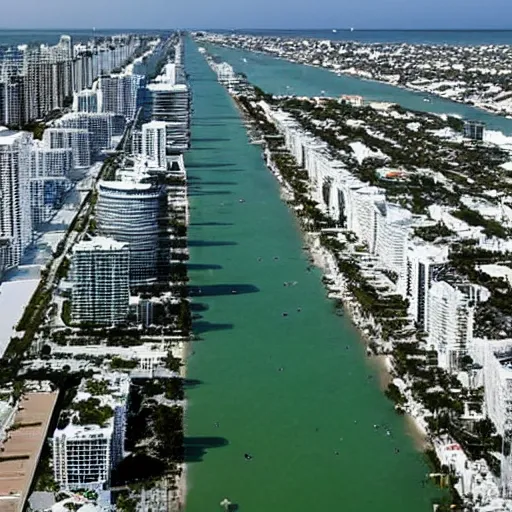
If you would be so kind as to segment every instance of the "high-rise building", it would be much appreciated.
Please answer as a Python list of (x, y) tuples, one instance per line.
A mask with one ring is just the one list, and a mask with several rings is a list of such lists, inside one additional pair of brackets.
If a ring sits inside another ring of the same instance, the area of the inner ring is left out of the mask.
[(69, 113), (58, 119), (54, 124), (55, 127), (85, 130), (89, 133), (89, 138), (91, 155), (97, 155), (103, 150), (112, 148), (112, 126), (114, 114), (108, 113), (99, 113), (75, 112)]
[(429, 291), (433, 283), (438, 280), (438, 276), (445, 267), (448, 260), (448, 246), (436, 246), (432, 244), (416, 244), (411, 242), (407, 247), (404, 267), (401, 274), (398, 287), (403, 297), (409, 299), (409, 311), (420, 329), (426, 331), (429, 324)]
[(64, 128), (48, 128), (44, 131), (43, 138), (43, 143), (48, 147), (52, 149), (64, 149), (71, 148), (73, 157), (73, 167), (77, 169), (89, 168), (91, 164), (90, 135), (88, 129)]
[(69, 175), (73, 167), (73, 156), (71, 148), (61, 149), (52, 149), (38, 141), (34, 141), (31, 151), (30, 174), (31, 203), (32, 219), (33, 226), (48, 221), (58, 205), (64, 194), (70, 187)]
[(102, 111), (102, 92), (98, 90), (84, 89), (77, 93), (74, 93), (73, 106), (73, 112), (79, 112), (96, 113)]
[(72, 291), (71, 312), (72, 320), (76, 323), (89, 323), (111, 325), (119, 324), (126, 320), (129, 304), (129, 283), (130, 253), (127, 244), (103, 237), (96, 237), (88, 241), (83, 241), (74, 246), (71, 270)]
[(136, 179), (120, 181), (100, 181), (98, 185), (98, 199), (96, 209), (97, 229), (100, 234), (129, 244), (130, 256), (130, 285), (143, 285), (156, 279), (159, 250), (159, 237), (160, 229), (159, 220), (161, 213), (164, 194), (162, 187), (149, 183), (144, 183)]
[(98, 79), (98, 90), (101, 91), (103, 98), (101, 109), (104, 112), (109, 112), (122, 115), (128, 119), (134, 118), (137, 111), (141, 104), (141, 94), (145, 81), (143, 76), (132, 74), (103, 76)]
[(180, 73), (180, 68), (171, 62), (165, 66), (163, 73), (147, 86), (145, 97), (144, 114), (145, 118), (155, 121), (164, 121), (166, 125), (166, 145), (168, 154), (177, 154), (182, 153), (188, 149), (190, 144), (190, 95), (188, 86), (184, 82), (184, 78)]
[[(124, 457), (124, 443), (126, 432), (126, 420), (127, 402), (130, 385), (130, 378), (124, 374), (107, 374), (94, 375), (93, 380), (106, 382), (108, 387), (108, 393), (103, 395), (95, 396), (90, 392), (91, 387), (87, 385), (88, 381), (83, 381), (80, 386), (74, 402), (78, 407), (71, 410), (71, 421), (63, 428), (54, 430), (52, 442), (53, 456), (53, 469), (55, 479), (63, 489), (77, 489), (81, 488), (100, 489), (110, 481), (111, 472)], [(86, 424), (77, 411), (81, 403), (95, 400), (99, 407), (111, 409), (112, 416), (103, 424)]]
[(11, 77), (7, 82), (4, 83), (3, 92), (4, 96), (3, 105), (3, 121), (6, 125), (13, 126), (19, 126), (23, 124), (26, 118), (23, 101), (25, 84), (22, 76)]
[(14, 267), (20, 264), (23, 253), (32, 240), (32, 227), (30, 201), (30, 155), (32, 139), (32, 135), (26, 132), (17, 132), (4, 129), (0, 129), (0, 235), (9, 240), (9, 245), (7, 261), (7, 267)]
[(132, 129), (131, 144), (131, 153), (135, 155), (142, 155), (142, 131), (135, 129), (133, 131)]
[(428, 334), (428, 342), (432, 349), (438, 351), (438, 365), (450, 371), (456, 371), (460, 369), (460, 358), (466, 354), (473, 335), (474, 313), (477, 303), (488, 300), (489, 292), (483, 287), (470, 284), (451, 284), (445, 281), (433, 282), (429, 292), (429, 309), (427, 330)]
[(151, 121), (153, 122), (142, 124), (142, 155), (148, 158), (148, 167), (161, 169), (165, 170), (167, 165), (166, 160), (166, 123), (159, 121)]

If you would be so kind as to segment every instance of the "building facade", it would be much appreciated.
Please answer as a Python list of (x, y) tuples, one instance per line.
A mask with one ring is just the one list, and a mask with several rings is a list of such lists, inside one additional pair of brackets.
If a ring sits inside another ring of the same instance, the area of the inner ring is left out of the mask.
[(100, 234), (128, 244), (130, 252), (130, 282), (131, 286), (143, 285), (156, 279), (158, 270), (159, 242), (160, 226), (158, 221), (160, 217), (164, 192), (161, 187), (153, 184), (126, 180), (124, 181), (100, 181), (98, 185), (98, 200), (96, 208), (97, 227)]
[(72, 288), (71, 317), (74, 323), (86, 323), (110, 325), (118, 324), (125, 321), (129, 310), (129, 287), (130, 253), (127, 244), (103, 237), (96, 237), (88, 241), (83, 241), (77, 244), (73, 250), (71, 273)]
[(121, 374), (111, 373), (107, 375), (97, 375), (92, 378), (108, 383), (108, 394), (94, 397), (87, 390), (86, 383), (82, 382), (77, 393), (74, 403), (79, 403), (95, 397), (101, 406), (111, 408), (112, 416), (103, 425), (91, 424), (84, 424), (76, 413), (71, 410), (71, 422), (64, 428), (55, 430), (52, 440), (53, 462), (54, 477), (62, 489), (68, 490), (85, 488), (90, 489), (102, 489), (110, 480), (111, 471), (117, 466), (124, 456), (124, 443), (126, 432), (126, 411), (130, 382), (128, 376)]
[(0, 234), (9, 240), (6, 267), (15, 267), (20, 264), (24, 251), (30, 244), (32, 240), (32, 225), (30, 191), (30, 157), (32, 141), (32, 135), (26, 132), (16, 132), (5, 129), (0, 129)]
[(31, 206), (33, 226), (49, 220), (66, 191), (70, 189), (71, 183), (69, 177), (73, 167), (73, 158), (72, 149), (52, 149), (35, 140), (31, 150), (30, 173)]
[(142, 124), (142, 143), (141, 152), (143, 156), (147, 157), (148, 161), (148, 167), (165, 170), (167, 166), (166, 155), (166, 123), (159, 121), (151, 121), (153, 122)]
[(445, 281), (439, 281), (433, 283), (429, 291), (429, 309), (427, 330), (428, 334), (428, 342), (431, 348), (437, 352), (439, 366), (451, 372), (459, 371), (461, 358), (468, 354), (468, 349), (473, 337), (474, 314), (476, 305), (489, 299), (489, 292), (481, 286), (459, 283), (451, 284)]

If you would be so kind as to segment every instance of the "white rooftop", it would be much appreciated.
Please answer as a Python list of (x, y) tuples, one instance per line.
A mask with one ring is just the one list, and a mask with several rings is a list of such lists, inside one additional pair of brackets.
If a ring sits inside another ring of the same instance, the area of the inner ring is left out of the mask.
[(188, 87), (184, 84), (174, 84), (167, 82), (159, 82), (155, 83), (147, 84), (147, 89), (151, 91), (159, 91), (180, 92), (188, 92)]
[(483, 272), (488, 275), (492, 277), (498, 278), (502, 278), (512, 284), (512, 268), (503, 265), (495, 264), (488, 264), (484, 265), (481, 265), (477, 268)]
[(121, 250), (128, 247), (128, 243), (119, 242), (111, 238), (98, 236), (86, 241), (82, 241), (75, 245), (73, 252), (79, 252), (102, 251)]
[(129, 190), (148, 191), (154, 186), (150, 183), (141, 183), (137, 181), (126, 179), (122, 181), (105, 181), (101, 180), (98, 187), (115, 191), (118, 190), (125, 191)]
[(1, 127), (0, 132), (0, 146), (5, 145), (11, 145), (15, 143), (19, 139), (27, 135), (27, 132), (10, 130), (5, 127)]

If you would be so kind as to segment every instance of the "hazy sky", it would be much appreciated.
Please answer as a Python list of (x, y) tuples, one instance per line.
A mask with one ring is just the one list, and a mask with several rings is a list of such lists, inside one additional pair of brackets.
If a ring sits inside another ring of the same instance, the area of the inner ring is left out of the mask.
[(341, 28), (353, 26), (359, 28), (512, 28), (512, 0), (0, 0), (0, 28), (178, 28)]

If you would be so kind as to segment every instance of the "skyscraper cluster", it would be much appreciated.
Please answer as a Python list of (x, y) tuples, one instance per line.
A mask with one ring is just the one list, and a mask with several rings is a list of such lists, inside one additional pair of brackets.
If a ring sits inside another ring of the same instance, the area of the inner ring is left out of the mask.
[(101, 42), (93, 41), (86, 44), (73, 45), (70, 36), (62, 36), (58, 44), (53, 46), (43, 45), (23, 46), (0, 50), (0, 124), (11, 126), (22, 126), (36, 119), (41, 119), (54, 110), (61, 109), (72, 102), (73, 93), (92, 87), (95, 78), (101, 75), (107, 74), (120, 67), (134, 52), (140, 44), (140, 39), (132, 36), (117, 36)]
[[(141, 102), (139, 91), (144, 79), (140, 75), (122, 74), (121, 66), (127, 62), (142, 45), (142, 40), (136, 36), (122, 35), (73, 46), (70, 36), (62, 36), (58, 44), (52, 46), (42, 45), (0, 49), (0, 277), (5, 270), (19, 265), (25, 251), (32, 241), (32, 234), (39, 224), (49, 220), (64, 195), (72, 185), (70, 180), (71, 172), (76, 169), (88, 169), (101, 152), (112, 147), (113, 137), (122, 135), (127, 120), (133, 117)], [(106, 109), (102, 99), (102, 90), (97, 76), (109, 81), (109, 73), (115, 71), (114, 82), (118, 84), (118, 101)], [(73, 99), (77, 105), (74, 112), (65, 113), (64, 107), (70, 107)], [(28, 131), (17, 131), (24, 127)]]
[(158, 121), (166, 123), (166, 153), (169, 155), (182, 153), (190, 147), (190, 91), (186, 82), (184, 70), (181, 62), (183, 50), (180, 42), (175, 49), (175, 61), (166, 65), (161, 73), (155, 80), (148, 84), (144, 107), (144, 118), (148, 121)]
[[(181, 45), (177, 45), (175, 60), (164, 65), (161, 74), (147, 86), (139, 75), (122, 74), (101, 77), (90, 91), (75, 95), (75, 112), (66, 115), (58, 121), (59, 126), (77, 129), (81, 128), (98, 138), (103, 131), (101, 127), (92, 129), (84, 124), (85, 120), (99, 119), (117, 113), (129, 118), (136, 115), (137, 121), (131, 135), (132, 155), (126, 158), (123, 166), (117, 169), (114, 180), (100, 180), (97, 186), (97, 201), (95, 211), (96, 230), (100, 238), (87, 242), (88, 251), (75, 250), (72, 263), (72, 318), (76, 323), (89, 322), (112, 325), (126, 321), (129, 295), (123, 295), (124, 306), (112, 309), (111, 296), (104, 291), (110, 288), (115, 278), (118, 289), (121, 279), (118, 272), (124, 272), (123, 282), (132, 290), (155, 283), (169, 259), (169, 248), (161, 241), (167, 231), (167, 192), (157, 175), (172, 170), (172, 164), (189, 147), (189, 128), (190, 104), (188, 87), (181, 62)], [(123, 244), (129, 255), (128, 264), (120, 268), (117, 244)], [(99, 273), (95, 262), (99, 257), (108, 269)], [(139, 117), (139, 98), (145, 98)], [(98, 314), (97, 308), (105, 310)]]

